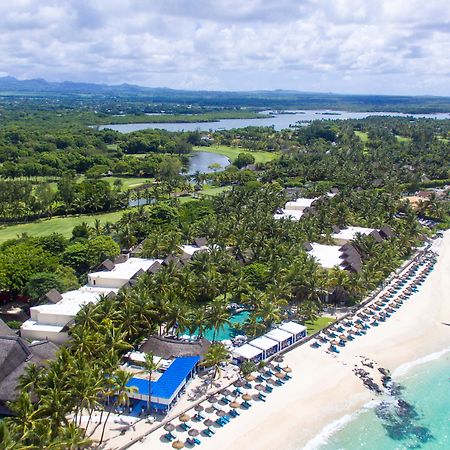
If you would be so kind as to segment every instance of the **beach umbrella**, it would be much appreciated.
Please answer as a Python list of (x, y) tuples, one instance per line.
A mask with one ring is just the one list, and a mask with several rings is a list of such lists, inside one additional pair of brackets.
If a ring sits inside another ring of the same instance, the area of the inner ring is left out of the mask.
[(187, 414), (183, 414), (179, 416), (179, 420), (182, 422), (187, 422), (189, 421), (191, 417)]
[(335, 340), (332, 340), (330, 343), (330, 345), (336, 345), (339, 343)]
[(226, 415), (226, 412), (223, 410), (218, 410), (216, 413), (218, 417), (222, 417)]
[(236, 409), (234, 408), (238, 408), (240, 407), (240, 403), (236, 401), (234, 401), (229, 404), (230, 407)]
[(232, 394), (232, 393), (229, 389), (225, 389), (222, 391), (220, 392), (225, 396), (233, 395)]
[(176, 449), (180, 449), (184, 448), (184, 443), (182, 441), (178, 440), (172, 443), (172, 447)]
[(265, 373), (266, 370), (265, 367), (260, 367), (258, 370), (259, 373), (261, 374)]
[(293, 370), (289, 367), (287, 365), (284, 369), (283, 367), (283, 371), (287, 373), (293, 372), (291, 371)]
[(195, 429), (190, 429), (188, 432), (189, 436), (195, 437), (199, 435), (200, 434), (199, 430)]
[(208, 402), (210, 402), (212, 404), (218, 402), (218, 398), (214, 396), (212, 396), (208, 398)]
[(257, 378), (254, 375), (250, 374), (246, 376), (245, 379), (250, 382), (255, 380)]
[(205, 409), (204, 408), (201, 404), (199, 404), (194, 407), (195, 411), (200, 412), (201, 412)]
[(175, 430), (175, 425), (171, 423), (167, 423), (164, 427), (165, 430), (169, 432), (171, 432)]
[(232, 384), (236, 387), (242, 387), (244, 384), (245, 383), (241, 380), (237, 380)]
[(252, 399), (252, 396), (249, 394), (247, 393), (243, 395), (242, 398), (244, 401), (248, 401)]
[(215, 410), (213, 406), (212, 406), (205, 408), (205, 410), (204, 411), (209, 414), (213, 413)]
[(262, 384), (258, 384), (255, 386), (255, 390), (256, 389), (260, 391), (264, 390), (265, 389), (263, 385)]
[(342, 340), (345, 341), (347, 341), (348, 340), (346, 336), (342, 334), (338, 337)]
[(209, 419), (207, 419), (203, 422), (205, 426), (209, 427), (213, 425), (214, 424), (214, 420), (213, 422), (212, 420), (208, 418)]
[(277, 355), (274, 359), (275, 361), (280, 363), (284, 361), (284, 359), (283, 355)]
[(281, 379), (285, 378), (285, 374), (281, 373), (282, 372), (278, 372), (274, 375), (278, 378)]

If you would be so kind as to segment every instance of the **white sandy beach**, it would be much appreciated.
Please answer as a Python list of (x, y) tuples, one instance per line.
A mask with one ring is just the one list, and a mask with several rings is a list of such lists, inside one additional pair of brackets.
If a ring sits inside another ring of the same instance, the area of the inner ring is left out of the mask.
[[(450, 230), (434, 244), (440, 254), (434, 270), (415, 294), (394, 314), (376, 328), (371, 328), (366, 335), (348, 343), (339, 355), (331, 355), (322, 348), (315, 349), (306, 344), (287, 353), (283, 364), (292, 367), (292, 379), (268, 394), (266, 403), (256, 401), (250, 410), (242, 410), (239, 418), (233, 420), (223, 428), (214, 428), (216, 434), (210, 438), (200, 436), (202, 449), (210, 450), (241, 449), (301, 449), (329, 423), (343, 416), (354, 412), (376, 396), (364, 387), (361, 380), (352, 373), (353, 365), (361, 362), (361, 355), (376, 361), (379, 366), (393, 370), (403, 364), (441, 350), (450, 346), (450, 327), (442, 323), (450, 323), (450, 291), (449, 287), (450, 261)], [(164, 431), (160, 429), (132, 447), (133, 450), (152, 448), (170, 449), (172, 445), (161, 439)]]

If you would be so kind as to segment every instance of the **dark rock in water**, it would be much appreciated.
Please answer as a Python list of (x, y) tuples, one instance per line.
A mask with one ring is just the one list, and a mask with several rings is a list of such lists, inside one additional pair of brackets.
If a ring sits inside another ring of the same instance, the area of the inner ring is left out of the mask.
[(382, 368), (378, 368), (378, 370), (382, 375), (386, 376), (390, 376), (390, 371), (386, 369)]
[(412, 409), (412, 407), (409, 403), (402, 399), (399, 399), (397, 402), (398, 407), (403, 410), (408, 410), (408, 411)]

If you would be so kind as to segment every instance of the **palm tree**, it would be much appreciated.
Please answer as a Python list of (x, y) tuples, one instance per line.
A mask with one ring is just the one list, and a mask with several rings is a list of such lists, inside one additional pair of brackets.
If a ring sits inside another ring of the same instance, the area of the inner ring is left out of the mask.
[(213, 343), (208, 349), (204, 356), (203, 364), (206, 367), (214, 368), (211, 378), (211, 385), (218, 374), (220, 378), (220, 368), (223, 363), (227, 362), (229, 356), (229, 352), (226, 348), (222, 343)]
[(154, 359), (155, 358), (154, 354), (152, 352), (148, 352), (147, 354), (146, 352), (144, 357), (145, 359), (143, 363), (144, 370), (148, 375), (148, 390), (149, 394), (148, 397), (147, 408), (148, 412), (150, 412), (151, 404), (151, 381), (153, 372), (157, 371), (160, 366), (162, 358), (160, 358), (156, 363)]
[(111, 383), (110, 394), (116, 396), (116, 400), (112, 406), (110, 407), (103, 427), (99, 445), (103, 442), (104, 435), (106, 426), (108, 422), (109, 417), (113, 409), (117, 406), (128, 405), (129, 401), (129, 395), (136, 391), (138, 389), (134, 386), (127, 386), (133, 376), (131, 373), (121, 369), (117, 369), (111, 376)]
[(230, 313), (227, 307), (229, 303), (225, 300), (227, 299), (216, 297), (210, 304), (208, 309), (206, 313), (206, 317), (209, 327), (213, 329), (213, 337), (212, 342), (214, 343), (218, 332), (223, 329), (230, 324)]

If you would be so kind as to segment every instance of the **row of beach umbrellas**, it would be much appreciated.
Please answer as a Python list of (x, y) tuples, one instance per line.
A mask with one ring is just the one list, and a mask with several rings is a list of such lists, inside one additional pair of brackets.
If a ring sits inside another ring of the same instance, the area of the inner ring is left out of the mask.
[[(206, 412), (211, 413), (215, 413), (219, 418), (228, 415), (226, 411), (218, 407), (213, 405), (219, 402), (219, 398), (214, 395), (207, 398), (207, 402), (211, 404), (211, 407), (206, 407), (201, 404), (198, 404), (193, 408), (196, 413)], [(176, 438), (178, 437), (175, 433), (176, 427), (171, 421), (164, 426), (164, 430), (171, 434)], [(291, 368), (287, 366), (282, 368), (282, 372), (277, 372), (273, 375), (280, 379), (284, 378), (286, 373), (292, 372)], [(239, 395), (234, 397), (236, 398), (227, 405), (234, 409), (240, 408), (241, 404), (238, 400)], [(186, 413), (182, 413), (178, 418), (181, 423), (187, 423), (191, 420), (191, 416)], [(181, 449), (186, 445), (179, 438), (172, 443), (172, 447), (176, 449)], [(198, 429), (191, 427), (187, 432), (190, 437), (195, 437), (199, 436), (201, 432)], [(201, 423), (208, 428), (214, 425), (215, 421), (208, 417)], [(243, 401), (250, 401), (254, 397), (247, 391), (240, 396)], [(245, 383), (242, 379), (234, 381), (233, 386), (237, 388), (243, 387)], [(221, 395), (228, 396), (233, 395), (233, 392), (228, 389), (225, 389), (220, 392)], [(245, 378), (247, 382), (251, 382), (257, 379), (253, 374), (249, 374)], [(266, 389), (264, 385), (260, 383), (254, 386), (255, 390), (262, 391)], [(283, 357), (279, 356), (277, 361), (282, 363)], [(265, 369), (263, 368), (257, 370), (261, 373), (264, 373)], [(276, 368), (274, 367), (269, 365), (269, 368)]]

